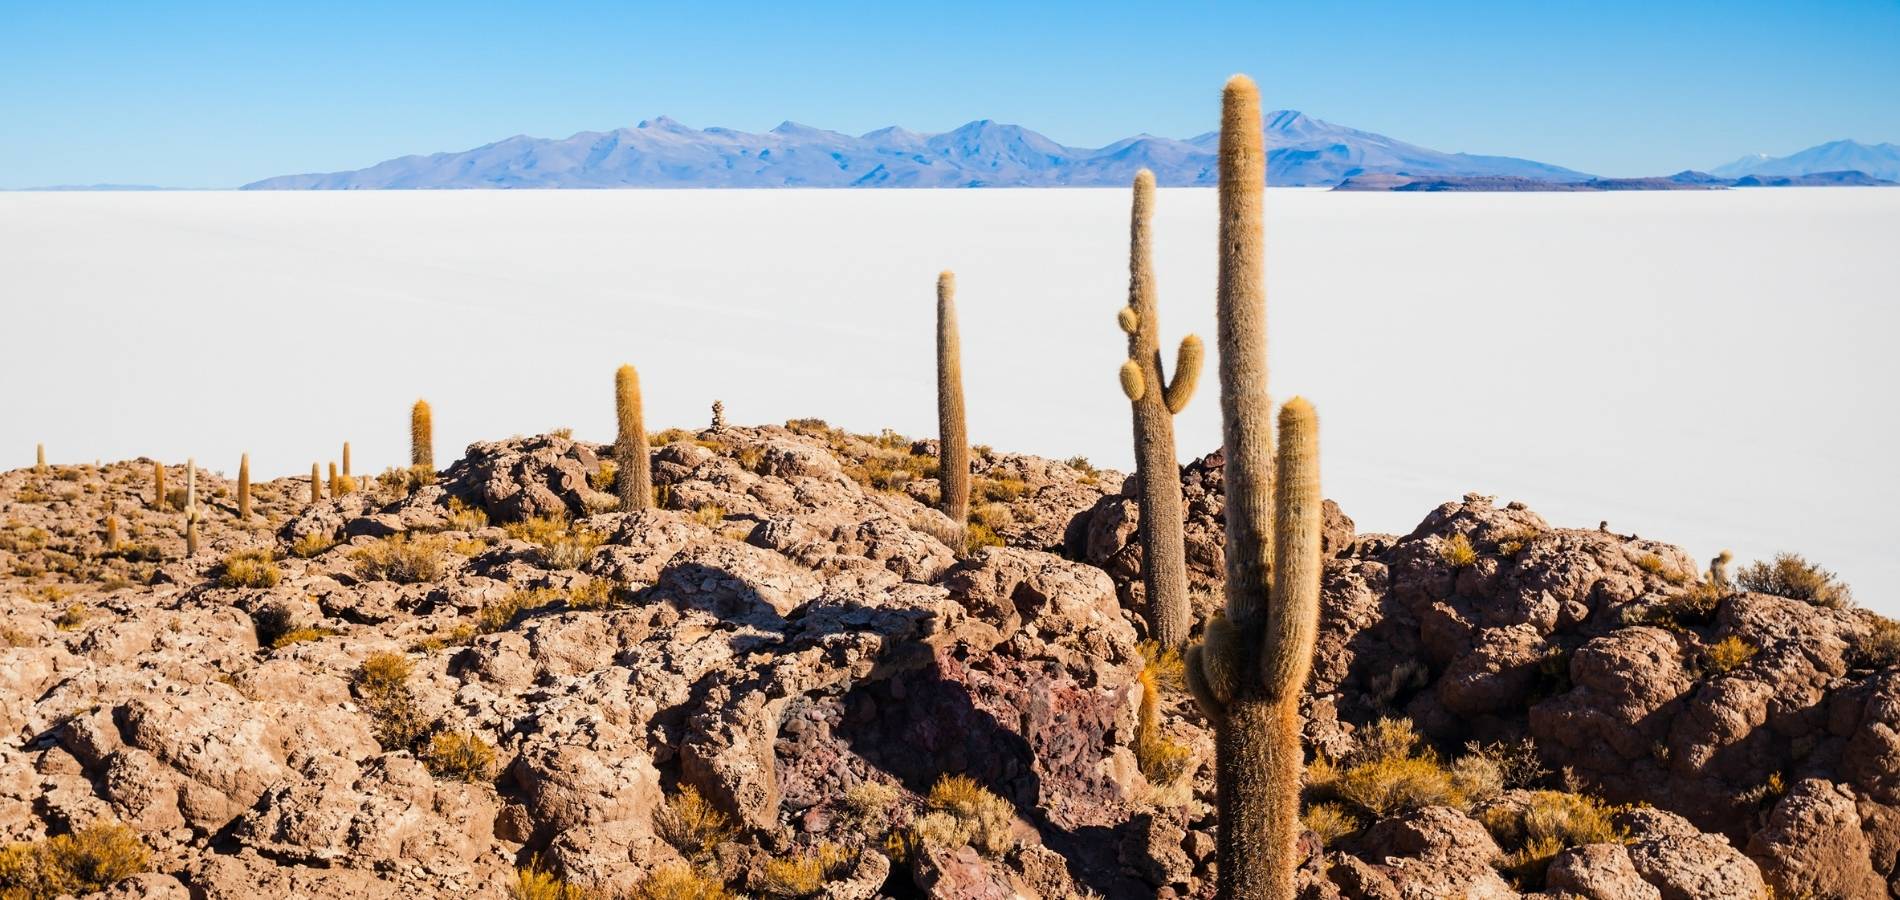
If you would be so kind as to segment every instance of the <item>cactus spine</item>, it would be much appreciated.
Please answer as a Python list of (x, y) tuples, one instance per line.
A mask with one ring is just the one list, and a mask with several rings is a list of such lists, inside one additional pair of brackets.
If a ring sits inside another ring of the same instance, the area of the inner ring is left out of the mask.
[(167, 508), (168, 502), (166, 493), (165, 470), (162, 462), (155, 461), (153, 465), (154, 495), (154, 509), (163, 510)]
[(960, 360), (960, 348), (955, 305), (955, 275), (947, 270), (940, 273), (937, 284), (937, 377), (940, 436), (939, 449), (939, 480), (942, 510), (954, 525), (953, 549), (961, 555), (966, 549), (966, 535), (969, 510), (970, 464)]
[(1157, 305), (1151, 258), (1150, 232), (1155, 183), (1152, 173), (1143, 168), (1134, 178), (1131, 217), (1129, 303), (1118, 312), (1118, 321), (1128, 336), (1129, 357), (1119, 371), (1122, 387), (1131, 404), (1138, 477), (1144, 585), (1152, 633), (1163, 648), (1178, 648), (1187, 642), (1192, 625), (1187, 589), (1181, 489), (1172, 418), (1185, 408), (1197, 383), (1203, 350), (1198, 336), (1188, 335), (1180, 344), (1172, 383), (1163, 378)]
[(631, 365), (623, 365), (616, 371), (615, 392), (618, 432), (615, 444), (616, 468), (616, 481), (621, 508), (628, 511), (652, 507), (653, 503), (648, 437), (644, 429), (642, 397), (637, 370)]
[(1298, 862), (1299, 794), (1303, 765), (1298, 704), (1310, 669), (1318, 613), (1320, 507), (1317, 459), (1317, 421), (1311, 405), (1296, 397), (1281, 410), (1277, 484), (1272, 447), (1272, 407), (1267, 394), (1263, 214), (1265, 156), (1257, 90), (1250, 79), (1237, 75), (1225, 86), (1219, 158), (1220, 255), (1218, 317), (1226, 497), (1226, 613), (1209, 623), (1201, 643), (1187, 653), (1186, 674), (1192, 691), (1215, 726), (1219, 835), (1218, 897), (1224, 900), (1292, 900)]
[(186, 532), (187, 556), (196, 556), (198, 549), (198, 528), (199, 512), (196, 502), (196, 474), (195, 459), (187, 459), (187, 488), (185, 512), (186, 516)]
[(248, 521), (251, 515), (250, 471), (248, 457), (248, 453), (242, 454), (238, 476), (238, 513), (240, 521)]
[(310, 480), (310, 502), (314, 504), (322, 500), (322, 486), (320, 472), (318, 463), (313, 462), (311, 469)]
[(432, 416), (430, 407), (426, 400), (419, 399), (412, 408), (412, 419), (411, 423), (412, 439), (411, 465), (434, 471)]

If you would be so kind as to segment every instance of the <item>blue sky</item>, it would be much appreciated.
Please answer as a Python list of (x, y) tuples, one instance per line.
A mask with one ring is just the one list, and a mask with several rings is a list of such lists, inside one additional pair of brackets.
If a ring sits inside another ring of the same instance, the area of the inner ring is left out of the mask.
[(765, 130), (786, 119), (856, 133), (891, 124), (937, 132), (979, 117), (1020, 123), (1067, 144), (1095, 146), (1139, 131), (1185, 137), (1214, 127), (1218, 85), (1235, 70), (1255, 75), (1268, 103), (1440, 149), (1520, 155), (1605, 175), (1657, 174), (1715, 165), (1751, 151), (1783, 154), (1834, 138), (1900, 142), (1900, 0), (1789, 3), (1727, 2), (1211, 4), (1038, 3), (878, 4), (504, 3), (298, 4), (0, 2), (0, 187), (106, 182), (225, 187), (272, 175), (359, 167), (405, 153), (464, 149), (517, 133), (558, 137), (668, 114), (690, 125)]

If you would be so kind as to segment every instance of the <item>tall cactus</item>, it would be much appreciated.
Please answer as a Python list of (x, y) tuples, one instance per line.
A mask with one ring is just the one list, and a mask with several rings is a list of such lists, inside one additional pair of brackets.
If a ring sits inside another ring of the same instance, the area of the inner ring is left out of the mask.
[(168, 501), (166, 488), (165, 469), (163, 463), (154, 460), (153, 467), (154, 495), (153, 508), (162, 511), (168, 507)]
[(345, 492), (339, 474), (337, 463), (333, 461), (328, 463), (328, 489), (331, 497), (341, 497)]
[(187, 556), (196, 556), (199, 544), (198, 533), (199, 511), (196, 500), (196, 474), (195, 459), (188, 459), (187, 465), (186, 522), (186, 532)]
[(432, 412), (429, 404), (424, 400), (419, 399), (412, 408), (411, 430), (412, 434), (412, 444), (411, 465), (434, 472)]
[(322, 501), (322, 482), (318, 463), (313, 462), (310, 477), (310, 502), (313, 504)]
[(1151, 256), (1150, 231), (1155, 184), (1151, 171), (1142, 168), (1134, 178), (1131, 217), (1130, 274), (1128, 303), (1117, 316), (1128, 337), (1128, 357), (1119, 375), (1132, 409), (1141, 524), (1139, 535), (1143, 557), (1143, 576), (1153, 636), (1165, 648), (1178, 648), (1187, 642), (1193, 622), (1187, 594), (1182, 498), (1172, 418), (1186, 407), (1196, 386), (1202, 362), (1201, 340), (1191, 333), (1180, 342), (1172, 383), (1164, 379), (1159, 348), (1159, 322)]
[(1185, 665), (1188, 685), (1215, 726), (1218, 811), (1218, 896), (1224, 900), (1292, 900), (1298, 862), (1299, 794), (1303, 764), (1298, 706), (1311, 665), (1318, 613), (1320, 505), (1317, 460), (1317, 421), (1310, 403), (1295, 397), (1280, 411), (1277, 485), (1272, 454), (1272, 408), (1267, 393), (1263, 228), (1264, 146), (1257, 90), (1250, 79), (1237, 75), (1225, 86), (1219, 158), (1220, 255), (1218, 314), (1226, 499), (1226, 612), (1209, 623), (1201, 644), (1189, 649)]
[(352, 477), (351, 450), (350, 442), (345, 441), (342, 446), (341, 467), (341, 474), (346, 478)]
[(120, 530), (117, 515), (114, 513), (107, 516), (105, 524), (105, 549), (108, 554), (117, 553), (120, 548)]
[(45, 473), (47, 469), (46, 457), (44, 443), (36, 444), (36, 456), (35, 473)]
[(946, 270), (939, 274), (937, 285), (937, 371), (939, 426), (939, 477), (941, 509), (953, 524), (953, 547), (960, 555), (965, 551), (970, 498), (970, 464), (960, 360), (960, 348), (955, 305), (955, 274)]
[(615, 380), (615, 397), (618, 431), (614, 447), (616, 467), (616, 483), (621, 509), (628, 511), (653, 507), (653, 496), (648, 437), (644, 429), (642, 396), (637, 370), (629, 363), (617, 369)]
[(241, 454), (241, 459), (238, 477), (238, 514), (240, 521), (246, 521), (250, 519), (252, 509), (250, 483), (250, 471), (248, 453)]

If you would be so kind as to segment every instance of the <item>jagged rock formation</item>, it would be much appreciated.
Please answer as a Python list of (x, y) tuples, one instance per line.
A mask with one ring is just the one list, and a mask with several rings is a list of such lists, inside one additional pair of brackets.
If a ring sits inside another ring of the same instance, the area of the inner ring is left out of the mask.
[[(661, 508), (621, 513), (600, 468), (607, 448), (552, 435), (476, 444), (429, 486), (398, 478), (309, 505), (303, 478), (252, 484), (252, 519), (239, 522), (232, 484), (200, 471), (201, 553), (184, 559), (183, 511), (151, 508), (150, 460), (0, 473), (0, 843), (35, 840), (102, 819), (126, 822), (152, 852), (148, 872), (114, 886), (111, 897), (503, 897), (516, 869), (534, 861), (574, 883), (621, 892), (683, 855), (655, 823), (656, 809), (690, 785), (742, 828), (703, 862), (736, 888), (758, 893), (767, 862), (828, 840), (859, 855), (826, 896), (1204, 897), (1212, 888), (1211, 741), (1185, 695), (1165, 699), (1164, 731), (1194, 751), (1185, 791), (1147, 784), (1134, 757), (1139, 591), (1135, 514), (1119, 473), (976, 449), (972, 478), (1006, 544), (959, 559), (944, 543), (932, 478), (893, 476), (889, 460), (928, 456), (932, 443), (852, 436), (809, 424), (661, 435), (651, 469)], [(1333, 509), (1309, 747), (1344, 753), (1373, 716), (1404, 713), (1444, 746), (1530, 734), (1547, 760), (1612, 800), (1653, 804), (1618, 814), (1631, 842), (1567, 849), (1549, 866), (1548, 896), (1748, 897), (1766, 871), (1782, 887), (1870, 898), (1892, 882), (1899, 824), (1900, 672), (1862, 668), (1852, 650), (1868, 628), (1859, 616), (1751, 594), (1725, 599), (1711, 620), (1673, 630), (1629, 622), (1677, 588), (1645, 556), (1688, 571), (1689, 561), (1666, 544), (1548, 528), (1530, 511), (1471, 499), (1442, 507), (1406, 538), (1359, 534)], [(1304, 897), (1516, 896), (1494, 864), (1498, 846), (1472, 815), (1435, 806), (1389, 817), (1323, 851), (1309, 834)], [(943, 774), (965, 774), (1009, 803), (1008, 848), (889, 845), (888, 831), (920, 820), (929, 788)], [(407, 660), (405, 713), (422, 734), (470, 737), (493, 749), (494, 760), (448, 778), (427, 742), (392, 738), (390, 708), (366, 691), (357, 670), (377, 652)], [(1190, 580), (1205, 585), (1220, 571), (1220, 461), (1204, 459), (1185, 467)], [(390, 580), (355, 557), (397, 537), (437, 552), (437, 566)], [(1729, 634), (1759, 642), (1755, 657), (1717, 677), (1683, 662)], [(254, 548), (274, 552), (275, 581), (227, 572), (227, 557)], [(867, 823), (854, 800), (868, 783), (896, 789), (879, 822)], [(1438, 551), (1451, 533), (1469, 534), (1478, 560), (1453, 570)], [(556, 512), (572, 519), (564, 544), (516, 524)], [(108, 509), (122, 519), (120, 551), (103, 545)], [(1781, 797), (1749, 793), (1780, 772)]]

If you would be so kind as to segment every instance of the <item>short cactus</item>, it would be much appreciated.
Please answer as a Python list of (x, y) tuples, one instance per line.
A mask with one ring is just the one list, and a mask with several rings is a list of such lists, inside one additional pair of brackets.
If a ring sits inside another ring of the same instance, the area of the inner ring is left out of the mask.
[(1118, 311), (1118, 322), (1128, 335), (1129, 357), (1120, 368), (1120, 382), (1132, 408), (1139, 495), (1143, 580), (1152, 634), (1163, 648), (1177, 648), (1187, 642), (1193, 624), (1187, 589), (1182, 500), (1172, 418), (1186, 407), (1196, 385), (1202, 361), (1202, 347), (1198, 336), (1188, 335), (1180, 344), (1172, 383), (1164, 378), (1159, 347), (1159, 322), (1151, 257), (1150, 229), (1155, 188), (1153, 174), (1144, 168), (1134, 178), (1131, 220), (1129, 303)]
[(241, 521), (249, 521), (252, 509), (249, 459), (247, 454), (242, 454), (238, 476), (237, 490), (238, 494), (238, 516)]
[(432, 412), (426, 400), (418, 399), (412, 408), (411, 429), (412, 444), (411, 463), (412, 467), (425, 468), (429, 471), (434, 472)]
[(36, 444), (36, 457), (35, 472), (44, 474), (47, 470), (47, 464), (44, 443)]
[(196, 500), (196, 474), (195, 459), (188, 459), (187, 466), (186, 521), (185, 533), (187, 549), (187, 556), (196, 556), (199, 545), (198, 524), (200, 515)]
[(614, 447), (616, 469), (615, 478), (621, 509), (628, 511), (653, 507), (653, 495), (648, 437), (644, 429), (642, 396), (637, 370), (631, 364), (621, 366), (616, 372), (615, 395), (618, 430)]
[(106, 519), (105, 526), (105, 549), (107, 553), (117, 553), (120, 547), (120, 529), (118, 519), (115, 514), (109, 514)]
[(351, 450), (350, 442), (345, 441), (342, 446), (341, 463), (341, 474), (346, 478), (352, 477)]
[(1321, 559), (1316, 417), (1310, 404), (1295, 397), (1280, 411), (1278, 456), (1274, 459), (1272, 411), (1267, 389), (1263, 213), (1265, 156), (1257, 90), (1249, 79), (1236, 75), (1225, 87), (1219, 154), (1219, 242), (1218, 319), (1226, 504), (1226, 612), (1208, 624), (1201, 644), (1189, 649), (1184, 667), (1188, 685), (1215, 726), (1218, 872), (1217, 896), (1223, 900), (1291, 900), (1295, 894), (1294, 875), (1299, 863), (1299, 795), (1303, 770), (1299, 703), (1311, 666), (1317, 623)]
[(940, 452), (939, 482), (941, 494), (940, 507), (954, 527), (952, 546), (960, 554), (964, 552), (969, 511), (970, 465), (960, 361), (960, 348), (955, 305), (955, 275), (947, 270), (940, 273), (937, 284), (937, 370)]
[(153, 466), (154, 495), (153, 508), (161, 511), (167, 508), (168, 503), (164, 465), (160, 462), (154, 461)]
[(313, 504), (322, 501), (322, 485), (319, 464), (313, 461), (310, 476), (310, 502)]
[(328, 489), (331, 497), (340, 497), (345, 493), (340, 477), (337, 463), (333, 461), (328, 464)]

